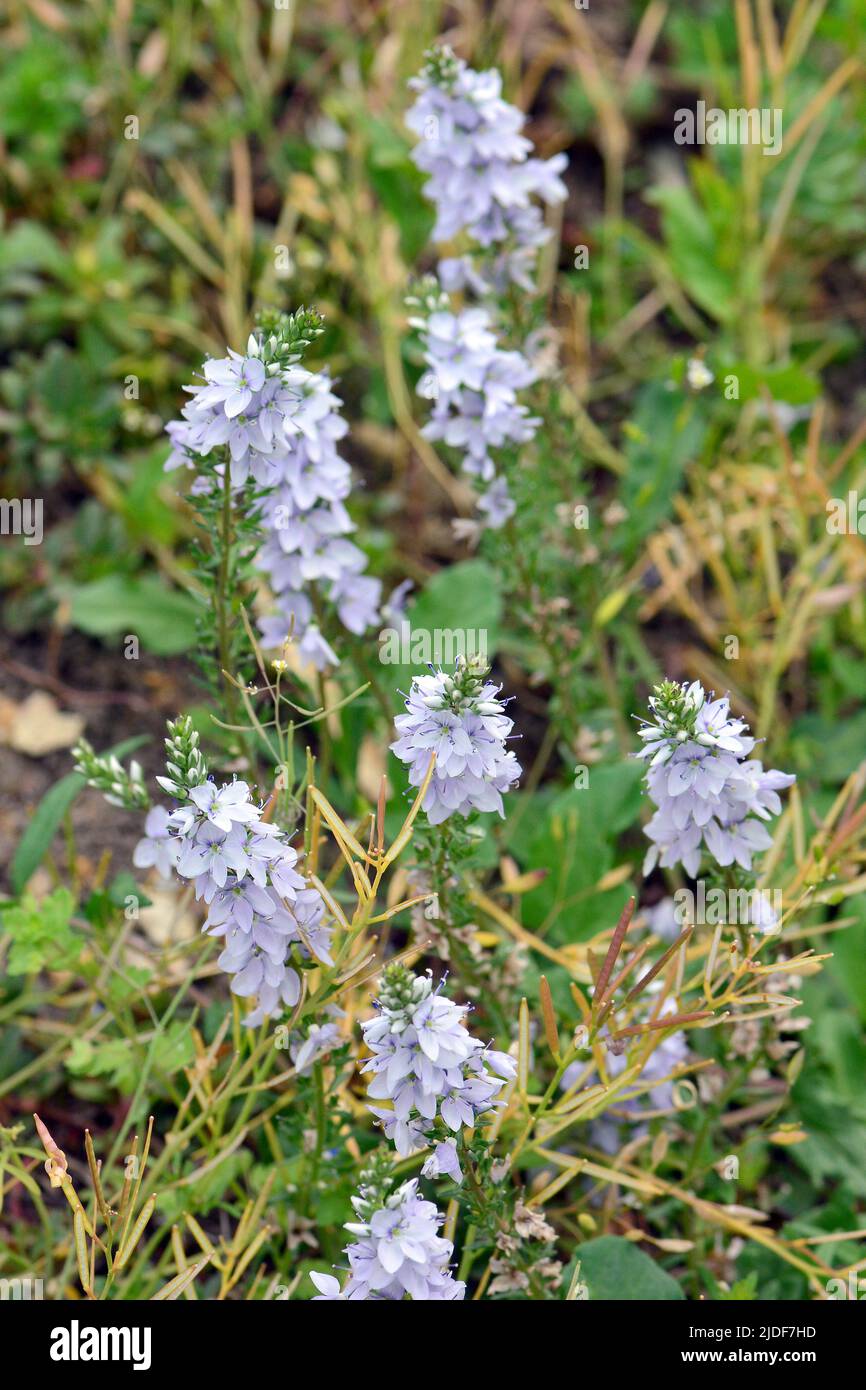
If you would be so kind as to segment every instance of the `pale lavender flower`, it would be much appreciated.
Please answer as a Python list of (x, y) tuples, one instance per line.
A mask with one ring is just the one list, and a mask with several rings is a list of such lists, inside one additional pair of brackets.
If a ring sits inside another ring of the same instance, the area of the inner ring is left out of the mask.
[(736, 863), (746, 870), (751, 870), (753, 856), (771, 847), (772, 839), (765, 826), (757, 821), (744, 817), (734, 820), (728, 820), (723, 813), (717, 813), (717, 817), (709, 821), (704, 831), (704, 843), (718, 864), (723, 867)]
[[(276, 595), (283, 640), (290, 632), (298, 640), (301, 657), (320, 670), (339, 664), (336, 653), (320, 632), (308, 603), (297, 603), (309, 585), (320, 584), (344, 628), (359, 636), (378, 623), (381, 582), (363, 574), (367, 558), (359, 548), (344, 538), (355, 529), (343, 502), (351, 491), (351, 471), (338, 452), (338, 444), (347, 432), (329, 377), (304, 372), (301, 384), (303, 405), (292, 421), (299, 428), (277, 459), (277, 485), (261, 505), (262, 520), (268, 539), (256, 561)], [(267, 641), (279, 630), (279, 621), (262, 626)]]
[(181, 845), (177, 862), (177, 871), (183, 877), (209, 881), (217, 890), (225, 888), (230, 872), (240, 876), (246, 873), (250, 863), (244, 849), (242, 832), (226, 832), (205, 826), (198, 831), (195, 840), (188, 840)]
[[(531, 293), (536, 251), (549, 237), (538, 203), (558, 204), (567, 196), (560, 175), (568, 163), (564, 153), (545, 160), (530, 157), (533, 143), (521, 133), (526, 117), (501, 97), (501, 75), (495, 71), (476, 72), (446, 48), (431, 51), (423, 72), (409, 83), (418, 96), (405, 121), (420, 140), (411, 155), (418, 168), (430, 175), (423, 191), (435, 206), (437, 215), (433, 241), (449, 241), (465, 230), (478, 247), (498, 251), (489, 268), (494, 282), (500, 289), (513, 282)], [(452, 262), (445, 262), (445, 281), (456, 285), (462, 270)]]
[(682, 926), (678, 919), (675, 901), (672, 896), (666, 896), (653, 906), (644, 910), (651, 930), (656, 936), (665, 941), (673, 941), (681, 934)]
[(335, 1276), (324, 1273), (310, 1272), (310, 1278), (319, 1292), (311, 1301), (347, 1301), (346, 1296), (342, 1293), (339, 1281)]
[(317, 586), (346, 629), (359, 636), (379, 622), (380, 581), (363, 574), (367, 561), (363, 552), (344, 538), (355, 529), (344, 503), (351, 491), (351, 470), (337, 450), (347, 431), (330, 378), (295, 365), (266, 367), (261, 359), (264, 347), (261, 335), (252, 334), (245, 357), (230, 350), (227, 358), (207, 360), (203, 368), (204, 384), (186, 388), (191, 398), (179, 419), (166, 427), (173, 447), (165, 468), (186, 466), (196, 470), (213, 450), (225, 450), (228, 456), (197, 476), (191, 490), (195, 496), (220, 484), (227, 466), (235, 493), (249, 489), (249, 509), (261, 526), (263, 540), (255, 560), (275, 595), (278, 613), (262, 621), (262, 634), (268, 645), (281, 646), (289, 638), (298, 642), (302, 658), (320, 670), (338, 665), (338, 656), (314, 623), (310, 587)]
[(516, 505), (510, 494), (506, 479), (500, 475), (480, 497), (477, 504), (478, 511), (483, 518), (483, 524), (492, 529), (500, 529), (515, 513)]
[(505, 1082), (515, 1076), (515, 1062), (505, 1054), (486, 1050), (482, 1042), (470, 1034), (464, 1025), (468, 1007), (456, 1004), (442, 994), (442, 984), (434, 991), (431, 976), (414, 976), (400, 964), (387, 968), (377, 1004), (379, 1015), (361, 1024), (364, 1041), (372, 1055), (362, 1064), (361, 1071), (372, 1076), (368, 1089), (370, 1099), (390, 1101), (392, 1109), (374, 1109), (401, 1156), (412, 1152), (434, 1133), (437, 1116), (454, 1135), (501, 1105), (497, 1097)]
[(414, 587), (413, 581), (405, 580), (396, 586), (382, 605), (381, 610), (381, 617), (384, 624), (397, 628), (406, 616), (408, 597)]
[(344, 1042), (338, 1023), (330, 1022), (323, 1024), (311, 1024), (305, 1037), (299, 1036), (290, 1040), (290, 1056), (298, 1074), (305, 1074), (310, 1070), (314, 1062), (320, 1060)]
[(429, 675), (414, 677), (406, 703), (406, 713), (397, 717), (394, 725), (400, 737), (390, 746), (398, 758), (409, 767), (409, 783), (416, 788), (423, 784), (433, 752), (437, 756), (433, 773), (422, 805), (431, 824), (439, 824), (453, 814), (468, 815), (472, 810), (504, 812), (502, 797), (518, 779), (522, 770), (513, 752), (504, 747), (513, 727), (498, 696), (501, 688), (480, 678), (478, 665), (459, 663), (454, 677), (439, 670)]
[(437, 209), (433, 241), (447, 241), (465, 231), (474, 243), (477, 254), (443, 258), (438, 265), (439, 284), (446, 294), (409, 302), (422, 304), (428, 316), (409, 320), (421, 332), (427, 369), (418, 386), (419, 394), (434, 402), (431, 420), (423, 427), (424, 436), (459, 451), (463, 470), (486, 485), (478, 500), (477, 530), (501, 528), (516, 511), (505, 478), (498, 475), (494, 451), (530, 442), (540, 422), (519, 401), (516, 393), (536, 381), (537, 373), (521, 352), (502, 350), (489, 313), (481, 307), (451, 312), (448, 294), (467, 290), (482, 299), (515, 286), (533, 294), (537, 250), (549, 239), (539, 204), (560, 204), (567, 194), (560, 176), (568, 161), (563, 153), (545, 161), (532, 157), (532, 142), (522, 134), (525, 116), (502, 98), (500, 73), (493, 71), (476, 72), (444, 46), (430, 51), (421, 74), (410, 82), (418, 97), (405, 119), (419, 139), (412, 156), (418, 167), (430, 175), (424, 190)]
[(160, 805), (150, 808), (145, 821), (144, 836), (137, 844), (133, 853), (133, 864), (139, 868), (155, 867), (163, 878), (170, 879), (177, 862), (178, 843), (171, 834), (169, 824), (170, 814), (168, 808)]
[(231, 832), (237, 824), (242, 824), (258, 819), (258, 812), (250, 800), (248, 785), (242, 781), (234, 781), (219, 788), (212, 782), (208, 781), (190, 791), (190, 799), (202, 813), (207, 824), (217, 830)]
[(229, 358), (222, 360), (210, 360), (205, 363), (204, 374), (210, 388), (208, 392), (209, 403), (223, 405), (226, 417), (231, 419), (239, 415), (247, 408), (264, 385), (266, 377), (264, 364), (257, 358), (243, 357), (229, 349)]
[(346, 1229), (357, 1238), (345, 1248), (351, 1274), (341, 1290), (333, 1275), (312, 1275), (320, 1299), (355, 1301), (376, 1299), (426, 1301), (459, 1301), (465, 1297), (465, 1285), (453, 1278), (449, 1267), (453, 1254), (453, 1244), (438, 1233), (444, 1219), (434, 1204), (418, 1196), (418, 1180), (413, 1178), (384, 1199), (381, 1206), (371, 1212), (363, 1193), (352, 1201), (360, 1220), (347, 1223)]
[(491, 292), (492, 286), (477, 269), (470, 256), (442, 258), (437, 264), (437, 276), (444, 291), (449, 294), (469, 290), (478, 297), (484, 297)]
[[(248, 784), (237, 780), (218, 787), (210, 780), (188, 789), (188, 799), (164, 821), (174, 847), (176, 873), (193, 882), (196, 897), (209, 905), (203, 930), (225, 941), (217, 963), (232, 976), (231, 991), (242, 998), (255, 998), (257, 1004), (243, 1022), (252, 1027), (296, 1004), (300, 996), (300, 975), (294, 966), (312, 958), (330, 965), (330, 930), (325, 920), (324, 902), (316, 889), (309, 888), (297, 870), (298, 856), (279, 827), (262, 820), (262, 808), (252, 798)], [(168, 788), (177, 789), (173, 780), (162, 778)]]
[(455, 313), (443, 307), (440, 297), (427, 298), (422, 307), (436, 306), (429, 315), (421, 314), (410, 320), (419, 330), (428, 371), (419, 383), (418, 392), (434, 401), (431, 417), (421, 430), (426, 438), (446, 444), (460, 453), (462, 471), (489, 485), (479, 501), (480, 524), (497, 530), (515, 510), (504, 478), (497, 476), (494, 452), (531, 441), (540, 422), (518, 399), (518, 392), (535, 382), (536, 373), (522, 353), (500, 349), (488, 310), (474, 307)]
[(724, 868), (735, 863), (749, 871), (755, 855), (769, 848), (773, 840), (763, 823), (782, 810), (778, 791), (793, 784), (795, 777), (776, 770), (765, 772), (760, 761), (748, 757), (756, 745), (745, 721), (731, 716), (728, 697), (709, 699), (698, 681), (689, 685), (664, 682), (649, 700), (652, 716), (638, 732), (645, 745), (637, 756), (649, 762), (645, 788), (657, 808), (644, 830), (652, 845), (645, 858), (644, 873), (650, 873), (657, 863), (668, 869), (682, 863), (689, 875), (696, 876), (705, 850)]
[(321, 670), (329, 666), (335, 666), (339, 664), (339, 660), (329, 643), (325, 639), (316, 623), (310, 623), (298, 644), (298, 650), (302, 660), (311, 664), (317, 669)]
[(429, 1178), (443, 1177), (449, 1177), (457, 1183), (462, 1183), (463, 1177), (458, 1155), (456, 1143), (452, 1140), (440, 1140), (435, 1142), (432, 1152), (422, 1167), (422, 1176)]

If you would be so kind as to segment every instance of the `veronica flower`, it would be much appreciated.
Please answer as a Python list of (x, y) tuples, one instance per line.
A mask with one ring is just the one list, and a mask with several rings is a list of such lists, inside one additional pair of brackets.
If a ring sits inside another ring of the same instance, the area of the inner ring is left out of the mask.
[(165, 828), (175, 848), (176, 874), (192, 881), (196, 897), (209, 905), (203, 931), (224, 941), (218, 965), (232, 976), (231, 990), (240, 997), (255, 997), (256, 1005), (244, 1022), (252, 1027), (296, 1004), (300, 996), (300, 967), (313, 960), (331, 965), (330, 934), (322, 898), (297, 871), (298, 855), (278, 826), (262, 819), (264, 808), (253, 799), (248, 783), (237, 780), (218, 786), (208, 779), (189, 720), (181, 720), (170, 726), (168, 775), (159, 780), (178, 800), (178, 808), (155, 828)]
[[(173, 447), (165, 468), (187, 467), (199, 473), (191, 489), (195, 496), (219, 486), (227, 466), (239, 506), (245, 504), (261, 526), (262, 542), (254, 561), (273, 591), (278, 611), (262, 623), (262, 634), (268, 645), (281, 646), (290, 637), (297, 642), (302, 659), (321, 670), (338, 664), (338, 657), (313, 620), (314, 608), (308, 590), (315, 584), (347, 630), (359, 636), (379, 622), (380, 581), (363, 575), (367, 559), (358, 547), (343, 539), (355, 529), (344, 503), (351, 491), (351, 470), (337, 449), (347, 430), (329, 376), (309, 372), (294, 361), (265, 361), (271, 343), (260, 331), (250, 336), (246, 356), (230, 350), (225, 358), (207, 360), (202, 369), (203, 384), (187, 388), (190, 398), (179, 419), (166, 427)], [(217, 449), (227, 453), (202, 472), (201, 462)]]
[(410, 321), (420, 332), (427, 372), (419, 383), (418, 391), (433, 401), (431, 417), (421, 432), (430, 440), (439, 440), (460, 453), (463, 472), (489, 485), (478, 503), (482, 524), (495, 529), (504, 524), (514, 509), (505, 478), (497, 473), (494, 452), (531, 441), (540, 422), (518, 399), (518, 393), (536, 380), (536, 372), (521, 353), (500, 348), (488, 311), (477, 307), (453, 313), (439, 294), (429, 294), (409, 301), (424, 311)]
[[(444, 46), (430, 51), (422, 73), (409, 83), (418, 96), (405, 121), (420, 140), (411, 155), (417, 167), (429, 175), (423, 191), (437, 209), (433, 240), (448, 241), (465, 231), (478, 248), (496, 250), (488, 269), (496, 287), (503, 288), (511, 281), (531, 293), (536, 252), (549, 238), (538, 203), (558, 204), (567, 196), (560, 176), (568, 161), (563, 153), (546, 160), (531, 158), (532, 142), (521, 133), (526, 117), (501, 97), (501, 75), (495, 71), (476, 72)], [(454, 285), (460, 270), (467, 279), (471, 272), (450, 260), (444, 273)]]
[(190, 790), (190, 799), (202, 813), (207, 824), (217, 830), (225, 832), (232, 831), (236, 824), (247, 823), (258, 818), (256, 809), (250, 801), (248, 785), (242, 781), (234, 781), (219, 788), (209, 781)]
[[(263, 806), (254, 800), (248, 783), (236, 779), (219, 786), (209, 779), (198, 736), (187, 715), (169, 723), (166, 774), (156, 780), (177, 802), (174, 812), (158, 806), (147, 812), (144, 837), (135, 848), (134, 861), (138, 867), (157, 866), (192, 882), (196, 898), (209, 906), (202, 931), (225, 941), (218, 963), (232, 977), (231, 990), (240, 997), (256, 997), (256, 1005), (244, 1022), (253, 1027), (299, 1001), (301, 984), (299, 971), (314, 960), (331, 966), (330, 931), (322, 898), (298, 871), (298, 856), (281, 828), (263, 819)], [(78, 766), (89, 782), (112, 795), (123, 792), (127, 802), (139, 806), (144, 787), (107, 758), (97, 759), (87, 744), (78, 749)]]
[(267, 889), (255, 883), (251, 877), (240, 880), (235, 877), (231, 883), (220, 888), (213, 896), (205, 924), (205, 928), (221, 926), (231, 921), (244, 932), (250, 931), (256, 914), (266, 919), (272, 916), (275, 910), (275, 904)]
[(482, 519), (482, 524), (492, 529), (500, 529), (515, 513), (516, 505), (509, 492), (507, 482), (502, 476), (498, 476), (478, 499), (477, 507)]
[(360, 1220), (347, 1223), (346, 1229), (357, 1238), (345, 1248), (351, 1274), (341, 1290), (334, 1275), (316, 1274), (311, 1276), (319, 1293), (314, 1301), (355, 1301), (375, 1299), (426, 1301), (459, 1301), (465, 1297), (465, 1285), (453, 1278), (449, 1267), (453, 1254), (453, 1244), (438, 1233), (444, 1219), (434, 1204), (418, 1196), (418, 1179), (411, 1179), (378, 1203), (365, 1195), (365, 1189), (351, 1201)]
[[(300, 428), (278, 459), (276, 488), (261, 506), (263, 526), (271, 539), (262, 549), (256, 564), (267, 576), (276, 597), (284, 638), (290, 631), (297, 637), (302, 658), (321, 670), (338, 664), (336, 653), (320, 632), (309, 608), (295, 604), (295, 594), (318, 580), (344, 626), (358, 636), (379, 622), (380, 582), (363, 574), (367, 559), (358, 547), (342, 538), (355, 529), (343, 504), (351, 489), (351, 471), (336, 449), (347, 428), (338, 411), (340, 403), (327, 376), (307, 373), (303, 382), (304, 407), (294, 419)], [(297, 567), (285, 564), (289, 558), (297, 558)]]
[(414, 587), (413, 580), (404, 580), (394, 588), (380, 609), (383, 622), (396, 629), (406, 616), (408, 597)]
[(457, 1183), (461, 1183), (463, 1175), (459, 1161), (456, 1143), (451, 1139), (435, 1141), (433, 1150), (422, 1167), (422, 1177), (434, 1178), (442, 1176), (449, 1177)]
[[(377, 1005), (379, 1015), (361, 1024), (365, 1043), (371, 1054), (360, 1070), (373, 1076), (367, 1091), (370, 1099), (391, 1101), (391, 1109), (372, 1108), (402, 1156), (422, 1145), (427, 1135), (433, 1133), (437, 1115), (453, 1135), (499, 1106), (498, 1092), (517, 1072), (512, 1058), (487, 1048), (464, 1027), (468, 1007), (458, 1005), (433, 988), (431, 976), (416, 976), (397, 963), (386, 970)], [(443, 1155), (441, 1171), (453, 1171), (457, 1152)]]
[(311, 1024), (305, 1037), (298, 1036), (291, 1041), (289, 1050), (292, 1061), (298, 1074), (304, 1074), (309, 1071), (315, 1061), (319, 1060), (344, 1042), (338, 1023), (330, 1022), (323, 1024)]
[(182, 844), (178, 855), (177, 872), (184, 877), (213, 882), (214, 889), (222, 889), (227, 884), (229, 871), (241, 876), (246, 872), (249, 862), (243, 848), (242, 836), (236, 832), (230, 834), (205, 826), (199, 830), (194, 840), (188, 840)]
[(260, 392), (265, 383), (266, 376), (264, 364), (257, 358), (244, 358), (229, 349), (229, 358), (221, 360), (210, 360), (205, 365), (203, 371), (210, 388), (208, 399), (214, 404), (222, 404), (227, 418), (231, 419), (241, 414), (251, 403), (256, 393)]
[(513, 727), (498, 696), (500, 688), (482, 679), (487, 669), (483, 662), (459, 662), (453, 677), (439, 670), (413, 679), (406, 703), (406, 713), (397, 717), (394, 725), (400, 737), (390, 746), (398, 758), (409, 766), (409, 783), (420, 788), (427, 774), (432, 753), (437, 755), (433, 773), (422, 805), (431, 824), (439, 824), (455, 812), (465, 816), (473, 810), (504, 812), (502, 796), (518, 779), (522, 770), (513, 752), (504, 747)]
[(163, 878), (170, 879), (177, 862), (178, 843), (171, 835), (169, 825), (170, 810), (163, 806), (154, 806), (147, 813), (144, 836), (137, 844), (133, 853), (133, 864), (139, 868), (155, 867)]
[(347, 1296), (343, 1294), (339, 1281), (335, 1276), (318, 1272), (310, 1272), (310, 1278), (319, 1292), (311, 1301), (347, 1301)]
[(782, 810), (778, 791), (793, 784), (795, 777), (776, 770), (765, 771), (760, 760), (748, 758), (756, 744), (745, 722), (731, 715), (728, 697), (709, 699), (699, 681), (681, 685), (667, 681), (658, 687), (649, 701), (651, 718), (643, 722), (638, 734), (644, 745), (637, 756), (647, 761), (646, 788), (657, 809), (644, 829), (652, 845), (645, 858), (644, 873), (650, 873), (657, 863), (669, 869), (681, 862), (689, 874), (696, 877), (705, 850), (724, 868), (735, 863), (748, 872), (755, 856), (773, 843), (764, 823)]
[(670, 942), (676, 939), (681, 933), (682, 927), (677, 914), (677, 908), (673, 897), (665, 896), (656, 904), (650, 908), (644, 910), (651, 931), (662, 940)]
[(420, 139), (411, 157), (430, 177), (423, 189), (437, 209), (433, 240), (447, 241), (464, 231), (475, 245), (477, 256), (445, 257), (437, 267), (442, 294), (408, 302), (424, 305), (429, 317), (409, 320), (421, 333), (427, 370), (418, 385), (419, 394), (434, 402), (432, 416), (421, 432), (430, 440), (438, 440), (460, 452), (462, 469), (482, 483), (473, 538), (483, 529), (500, 529), (516, 511), (506, 480), (497, 470), (495, 451), (531, 441), (540, 422), (517, 399), (517, 392), (533, 383), (537, 374), (522, 353), (501, 349), (489, 312), (475, 306), (453, 313), (447, 295), (467, 289), (480, 298), (493, 296), (515, 284), (532, 294), (537, 251), (549, 238), (538, 203), (559, 204), (567, 194), (559, 175), (568, 163), (564, 154), (545, 160), (531, 157), (533, 145), (522, 133), (524, 115), (501, 97), (501, 77), (496, 71), (476, 72), (445, 47), (430, 50), (421, 74), (410, 82), (418, 97), (405, 120)]
[[(298, 645), (298, 650), (302, 659), (320, 670), (338, 664), (338, 659), (333, 649), (322, 635), (317, 624), (311, 622), (307, 627)], [(293, 612), (289, 621), (293, 621)]]

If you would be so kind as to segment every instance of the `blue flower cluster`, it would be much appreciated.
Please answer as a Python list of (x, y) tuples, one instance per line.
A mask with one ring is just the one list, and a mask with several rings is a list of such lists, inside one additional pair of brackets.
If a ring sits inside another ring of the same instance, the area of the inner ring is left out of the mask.
[(140, 866), (153, 865), (193, 882), (196, 898), (207, 903), (209, 911), (202, 930), (226, 942), (217, 962), (232, 978), (231, 989), (238, 997), (257, 997), (256, 1006), (243, 1022), (253, 1027), (299, 1001), (301, 985), (297, 965), (313, 959), (331, 965), (330, 932), (321, 895), (297, 872), (298, 856), (280, 829), (265, 819), (262, 807), (253, 800), (248, 784), (238, 779), (218, 787), (209, 779), (188, 720), (177, 722), (167, 743), (171, 760), (183, 746), (184, 763), (169, 761), (169, 775), (156, 780), (179, 804), (173, 812), (157, 806), (148, 816), (145, 836), (137, 845), (133, 861)]
[[(344, 503), (351, 490), (351, 470), (336, 448), (347, 432), (330, 379), (291, 363), (267, 361), (268, 339), (260, 331), (250, 336), (245, 357), (231, 350), (226, 358), (207, 360), (202, 369), (204, 384), (186, 388), (192, 399), (167, 429), (173, 448), (165, 468), (196, 468), (215, 448), (226, 448), (232, 485), (239, 490), (251, 480), (255, 486), (248, 506), (260, 520), (266, 538), (256, 561), (276, 595), (278, 612), (261, 623), (266, 644), (280, 647), (290, 633), (302, 657), (320, 670), (337, 665), (339, 660), (317, 625), (310, 587), (320, 585), (346, 629), (359, 635), (377, 622), (381, 588), (379, 581), (363, 573), (367, 562), (364, 553), (347, 538), (355, 529)], [(197, 476), (191, 490), (194, 495), (211, 489), (224, 472), (221, 461), (209, 475)]]
[(652, 844), (645, 859), (644, 872), (649, 874), (657, 863), (668, 869), (681, 862), (691, 876), (697, 875), (704, 849), (723, 867), (735, 864), (751, 871), (753, 856), (773, 844), (765, 822), (782, 811), (779, 791), (793, 784), (795, 777), (777, 770), (764, 770), (761, 761), (749, 757), (756, 744), (744, 721), (731, 717), (728, 697), (710, 699), (700, 683), (663, 682), (649, 701), (653, 719), (644, 721), (638, 735), (645, 745), (637, 756), (648, 761), (646, 788), (657, 809), (644, 830)]
[[(465, 1028), (468, 1006), (456, 1004), (442, 993), (442, 985), (434, 989), (430, 975), (415, 975), (399, 964), (387, 968), (378, 1000), (378, 1015), (361, 1024), (365, 1043), (371, 1054), (360, 1070), (373, 1076), (368, 1089), (369, 1098), (391, 1102), (391, 1109), (371, 1108), (402, 1157), (425, 1145), (439, 1115), (450, 1133), (457, 1134), (464, 1126), (475, 1127), (478, 1118), (502, 1103), (496, 1099), (506, 1080), (516, 1076), (516, 1064), (510, 1056), (487, 1048)], [(446, 1172), (459, 1179), (460, 1171), (454, 1141), (444, 1140), (437, 1147), (423, 1172), (434, 1177)]]
[(362, 1187), (360, 1195), (351, 1199), (358, 1220), (346, 1224), (346, 1229), (357, 1238), (345, 1248), (351, 1274), (342, 1287), (334, 1274), (312, 1273), (311, 1278), (319, 1292), (312, 1301), (404, 1300), (407, 1296), (414, 1301), (459, 1301), (465, 1298), (465, 1284), (454, 1279), (449, 1267), (453, 1254), (453, 1243), (438, 1234), (443, 1220), (434, 1203), (420, 1197), (417, 1178), (408, 1181), (379, 1202), (370, 1200)]
[[(488, 265), (494, 288), (514, 283), (530, 293), (538, 248), (550, 238), (537, 200), (553, 205), (566, 199), (566, 188), (559, 176), (568, 163), (563, 153), (546, 160), (531, 158), (532, 142), (521, 133), (525, 120), (523, 113), (503, 99), (501, 75), (495, 70), (476, 72), (445, 47), (432, 50), (421, 74), (409, 83), (418, 95), (405, 121), (420, 138), (411, 156), (417, 167), (430, 176), (423, 190), (436, 207), (437, 218), (432, 240), (446, 242), (465, 231), (480, 248), (496, 248), (499, 254)], [(442, 267), (446, 288), (459, 288), (462, 282), (478, 288), (477, 271), (469, 261), (450, 261)]]
[(447, 257), (439, 262), (437, 294), (409, 301), (423, 306), (425, 313), (410, 321), (420, 329), (428, 370), (417, 389), (435, 403), (424, 434), (462, 452), (462, 468), (487, 485), (478, 500), (477, 529), (498, 529), (515, 513), (506, 478), (495, 469), (490, 451), (531, 441), (540, 422), (517, 400), (517, 392), (535, 381), (536, 373), (523, 353), (500, 348), (490, 312), (480, 307), (451, 313), (449, 295), (463, 289), (480, 298), (491, 298), (515, 285), (531, 295), (539, 247), (549, 239), (540, 204), (562, 202), (567, 191), (559, 175), (568, 163), (563, 153), (546, 160), (531, 157), (532, 143), (522, 132), (524, 115), (501, 97), (501, 76), (495, 70), (476, 72), (444, 46), (431, 50), (421, 74), (409, 83), (418, 95), (405, 120), (419, 138), (411, 157), (429, 177), (424, 190), (437, 209), (433, 240), (442, 243), (464, 233), (472, 244), (472, 254)]
[(522, 353), (500, 349), (487, 309), (467, 308), (456, 314), (442, 308), (412, 321), (419, 327), (428, 371), (419, 383), (419, 393), (433, 400), (432, 416), (421, 432), (430, 440), (439, 440), (462, 453), (462, 470), (489, 485), (477, 501), (483, 524), (494, 529), (501, 527), (516, 509), (503, 476), (497, 474), (490, 450), (531, 441), (541, 420), (529, 415), (528, 408), (518, 402), (517, 392), (537, 379), (534, 371)]
[(433, 752), (436, 756), (435, 767), (422, 805), (431, 824), (439, 824), (453, 814), (468, 815), (472, 810), (495, 811), (504, 816), (502, 796), (517, 782), (522, 770), (514, 753), (504, 746), (513, 726), (498, 698), (500, 687), (484, 680), (486, 663), (470, 660), (459, 662), (454, 676), (440, 670), (413, 678), (404, 714), (397, 717), (394, 724), (400, 737), (390, 746), (398, 758), (409, 766), (409, 784), (420, 788), (426, 776)]

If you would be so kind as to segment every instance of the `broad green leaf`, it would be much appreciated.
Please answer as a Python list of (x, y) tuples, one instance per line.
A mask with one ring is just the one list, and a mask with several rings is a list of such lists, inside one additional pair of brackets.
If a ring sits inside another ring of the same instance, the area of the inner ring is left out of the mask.
[(730, 323), (737, 313), (737, 264), (738, 244), (735, 239), (726, 247), (725, 238), (718, 236), (707, 213), (686, 185), (670, 184), (655, 188), (647, 195), (647, 201), (660, 208), (663, 233), (672, 268), (696, 304), (720, 323)]
[(65, 595), (70, 604), (71, 618), (75, 626), (92, 635), (103, 637), (132, 634), (139, 638), (142, 648), (158, 655), (168, 655), (188, 650), (195, 642), (198, 605), (191, 595), (168, 588), (158, 576), (148, 575), (135, 579), (119, 575), (108, 575), (68, 590)]
[(796, 364), (754, 367), (742, 360), (719, 364), (718, 376), (724, 384), (724, 377), (734, 375), (737, 379), (739, 394), (737, 399), (741, 403), (761, 397), (765, 387), (773, 400), (792, 406), (808, 405), (821, 394), (821, 383), (814, 374)]
[(866, 1024), (866, 905), (862, 898), (843, 901), (840, 910), (845, 917), (856, 915), (860, 919), (845, 929), (834, 933), (831, 939), (833, 956), (829, 968), (847, 997), (855, 1006), (862, 1022)]
[(64, 264), (64, 253), (56, 241), (45, 228), (34, 222), (22, 221), (17, 223), (0, 237), (0, 273), (20, 269), (56, 271)]
[(589, 768), (587, 785), (550, 796), (544, 793), (534, 795), (532, 809), (517, 819), (515, 836), (507, 842), (524, 870), (547, 869), (546, 878), (522, 897), (522, 921), (532, 930), (543, 928), (546, 937), (554, 945), (588, 940), (600, 930), (614, 925), (632, 889), (628, 882), (603, 892), (592, 891), (602, 876), (614, 866), (614, 837), (634, 823), (639, 810), (641, 769), (636, 762)]
[(836, 1085), (818, 1065), (808, 1061), (793, 1092), (798, 1121), (809, 1137), (786, 1151), (809, 1176), (818, 1191), (839, 1180), (861, 1200), (866, 1198), (866, 1172), (863, 1165), (863, 1154), (866, 1149), (866, 1106), (861, 1099), (840, 1099)]
[[(685, 1296), (678, 1283), (651, 1258), (625, 1238), (614, 1236), (603, 1236), (584, 1243), (578, 1247), (581, 1281), (586, 1285), (590, 1301), (667, 1301), (682, 1300)], [(563, 1285), (567, 1287), (569, 1279), (563, 1279)]]
[(86, 784), (85, 780), (80, 774), (73, 772), (61, 779), (45, 794), (29, 824), (16, 850), (12, 863), (10, 877), (13, 890), (16, 894), (20, 893), (47, 851), (67, 811)]
[[(66, 813), (86, 784), (83, 777), (74, 772), (64, 777), (47, 792), (31, 819), (14, 855), (10, 873), (10, 879), (14, 893), (21, 892), (49, 848)], [(146, 735), (139, 735), (122, 742), (107, 751), (121, 759), (149, 740)]]

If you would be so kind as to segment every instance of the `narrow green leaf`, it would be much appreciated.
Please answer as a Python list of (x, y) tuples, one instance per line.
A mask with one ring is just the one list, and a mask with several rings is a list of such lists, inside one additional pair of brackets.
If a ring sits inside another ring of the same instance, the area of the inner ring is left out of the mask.
[[(10, 880), (14, 892), (19, 895), (47, 851), (66, 813), (86, 784), (84, 778), (74, 771), (64, 777), (47, 792), (40, 803), (15, 851), (10, 872)], [(122, 742), (108, 751), (121, 758), (148, 741), (147, 735), (139, 735)]]

